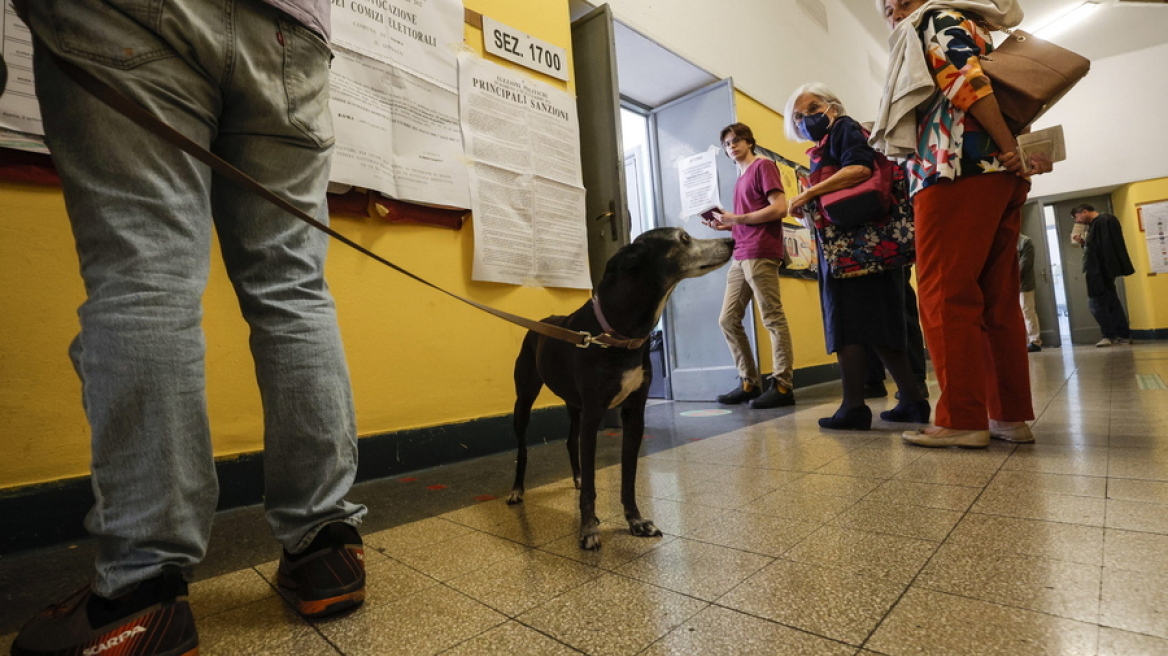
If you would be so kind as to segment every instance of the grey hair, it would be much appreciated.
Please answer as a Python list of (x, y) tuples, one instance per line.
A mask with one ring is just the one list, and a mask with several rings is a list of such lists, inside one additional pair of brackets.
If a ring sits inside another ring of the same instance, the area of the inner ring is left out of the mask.
[(839, 97), (835, 94), (824, 84), (817, 82), (802, 84), (791, 94), (786, 104), (784, 112), (784, 132), (787, 139), (796, 142), (807, 140), (799, 131), (798, 126), (793, 117), (795, 112), (794, 107), (798, 98), (806, 93), (817, 97), (836, 109), (837, 116), (843, 116), (847, 115), (846, 109)]

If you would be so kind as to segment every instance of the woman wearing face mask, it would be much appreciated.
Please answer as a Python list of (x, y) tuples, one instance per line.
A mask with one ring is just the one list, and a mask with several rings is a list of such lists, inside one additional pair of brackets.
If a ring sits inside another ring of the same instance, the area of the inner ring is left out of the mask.
[[(861, 126), (847, 114), (841, 101), (822, 84), (804, 84), (791, 95), (784, 113), (786, 136), (793, 141), (810, 140), (817, 145), (809, 151), (814, 179), (822, 176), (821, 166), (837, 166), (835, 173), (813, 185), (789, 201), (789, 209), (815, 227), (820, 258), (819, 277), (827, 351), (835, 353), (840, 367), (843, 390), (842, 404), (832, 416), (818, 420), (821, 427), (832, 429), (868, 430), (873, 417), (864, 400), (866, 346), (871, 346), (887, 367), (899, 389), (900, 404), (880, 416), (886, 421), (928, 423), (931, 409), (928, 401), (923, 399), (906, 355), (907, 327), (904, 309), (905, 259), (892, 242), (873, 243), (865, 226), (842, 230), (826, 223), (815, 201), (820, 195), (862, 183), (872, 175), (875, 155)], [(851, 266), (854, 275), (862, 264), (864, 274), (851, 277), (836, 277)], [(907, 207), (893, 207), (893, 212), (909, 211)]]
[[(1030, 185), (1016, 152), (1017, 143), (1001, 115), (990, 80), (981, 69), (980, 58), (994, 49), (986, 25), (1013, 27), (1021, 21), (1022, 12), (1014, 0), (876, 0), (892, 31), (887, 81), (872, 133), (872, 144), (892, 157), (905, 157), (916, 222), (918, 289), (923, 329), (942, 394), (937, 404), (934, 427), (904, 433), (904, 440), (922, 446), (986, 447), (992, 437), (1012, 442), (1033, 442), (1027, 421), (1033, 420), (1024, 324), (1019, 303), (1019, 267), (1016, 252), (1021, 214)], [(1027, 163), (1029, 175), (1050, 170), (1050, 161), (1036, 156)]]

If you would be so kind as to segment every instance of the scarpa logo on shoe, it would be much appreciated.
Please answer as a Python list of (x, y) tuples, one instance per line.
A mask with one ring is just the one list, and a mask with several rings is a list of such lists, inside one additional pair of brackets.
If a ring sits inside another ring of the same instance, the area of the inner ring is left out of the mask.
[(95, 646), (84, 649), (83, 652), (84, 656), (94, 656), (119, 645), (138, 634), (147, 631), (143, 626), (138, 625), (123, 632)]

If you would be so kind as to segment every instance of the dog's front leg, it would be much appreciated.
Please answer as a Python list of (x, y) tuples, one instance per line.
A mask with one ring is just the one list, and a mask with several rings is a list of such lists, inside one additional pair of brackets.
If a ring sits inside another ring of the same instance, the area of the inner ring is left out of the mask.
[(579, 436), (580, 432), (581, 412), (579, 408), (568, 406), (570, 425), (567, 444), (567, 449), (573, 477), (574, 486), (578, 491), (581, 487), (580, 460), (580, 443)]
[(587, 550), (595, 550), (600, 548), (599, 522), (595, 513), (595, 459), (598, 429), (603, 417), (604, 411), (602, 406), (590, 404), (582, 410), (579, 435), (580, 443), (579, 453), (580, 459), (580, 484), (579, 488), (580, 524), (579, 543), (581, 548)]
[(642, 517), (636, 502), (636, 479), (638, 460), (644, 429), (644, 400), (638, 404), (634, 401), (622, 407), (621, 414), (623, 427), (622, 440), (621, 470), (622, 474), (621, 485), (621, 498), (631, 535), (643, 537), (657, 537), (663, 534), (650, 519)]

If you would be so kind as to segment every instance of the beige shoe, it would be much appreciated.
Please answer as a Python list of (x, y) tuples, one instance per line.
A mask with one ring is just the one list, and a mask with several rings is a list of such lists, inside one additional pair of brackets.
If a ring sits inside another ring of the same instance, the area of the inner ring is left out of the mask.
[(958, 430), (935, 426), (931, 426), (925, 429), (903, 432), (901, 438), (912, 444), (928, 447), (945, 447), (956, 446), (966, 448), (985, 448), (990, 444), (991, 436), (989, 430)]
[(989, 423), (989, 431), (992, 438), (1002, 440), (1007, 442), (1020, 444), (1033, 443), (1035, 440), (1031, 428), (1024, 422), (1001, 422), (991, 419)]

